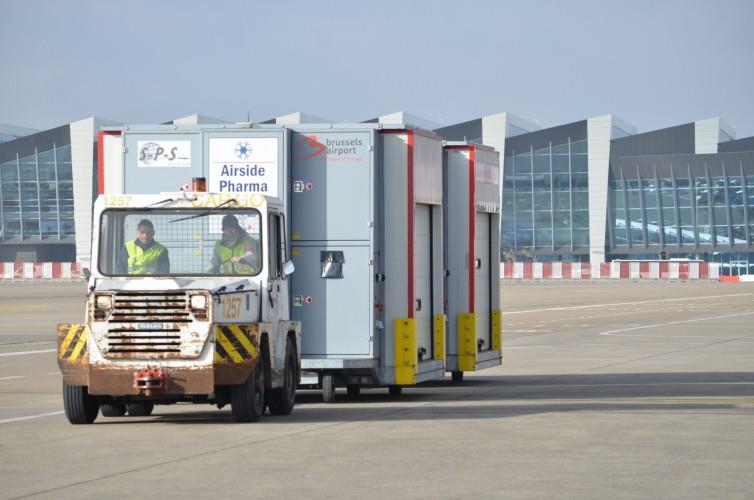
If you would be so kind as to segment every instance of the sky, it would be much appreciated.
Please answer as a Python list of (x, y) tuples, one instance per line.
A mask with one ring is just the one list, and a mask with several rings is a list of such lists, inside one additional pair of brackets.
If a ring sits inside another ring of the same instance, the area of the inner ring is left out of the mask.
[(258, 121), (297, 111), (336, 121), (359, 121), (402, 110), (446, 126), (504, 110), (548, 127), (611, 113), (645, 132), (718, 115), (735, 127), (738, 138), (754, 135), (754, 0), (700, 1), (623, 0), (517, 1), (372, 0), (368, 1), (222, 1), (0, 0), (0, 122), (43, 130), (92, 115), (128, 123), (158, 123), (195, 113), (230, 121)]

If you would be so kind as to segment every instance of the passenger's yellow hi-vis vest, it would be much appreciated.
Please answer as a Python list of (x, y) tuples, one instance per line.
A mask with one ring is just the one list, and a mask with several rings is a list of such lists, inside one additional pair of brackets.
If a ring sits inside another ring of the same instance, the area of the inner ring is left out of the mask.
[(215, 242), (215, 252), (221, 264), (219, 272), (222, 274), (255, 274), (259, 271), (255, 266), (247, 264), (243, 262), (231, 263), (230, 260), (233, 257), (242, 257), (246, 256), (246, 249), (250, 247), (256, 253), (256, 247), (251, 237), (245, 236), (234, 246), (230, 247), (223, 245), (221, 241)]
[(167, 251), (165, 247), (158, 243), (154, 243), (150, 248), (145, 251), (134, 241), (129, 241), (125, 244), (128, 254), (128, 266), (127, 273), (130, 275), (157, 274), (157, 266), (160, 256)]

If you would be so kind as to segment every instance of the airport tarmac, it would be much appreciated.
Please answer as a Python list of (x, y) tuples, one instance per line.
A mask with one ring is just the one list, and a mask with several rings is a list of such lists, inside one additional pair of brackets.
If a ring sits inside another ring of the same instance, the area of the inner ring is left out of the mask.
[(336, 404), (324, 405), (316, 392), (301, 392), (293, 414), (286, 417), (265, 416), (258, 424), (234, 424), (228, 410), (205, 406), (158, 406), (153, 417), (98, 418), (93, 426), (72, 426), (63, 415), (54, 343), (56, 322), (78, 322), (83, 316), (83, 283), (0, 283), (0, 498), (99, 498), (126, 495), (173, 498), (241, 497), (251, 498), (408, 498), (621, 499), (648, 498), (749, 499), (754, 493), (754, 285), (707, 282), (610, 282), (504, 283), (501, 288), (504, 316), (504, 365), (468, 375), (460, 386), (447, 379), (404, 390), (403, 396), (390, 397), (385, 389), (365, 390), (357, 400), (339, 392)]

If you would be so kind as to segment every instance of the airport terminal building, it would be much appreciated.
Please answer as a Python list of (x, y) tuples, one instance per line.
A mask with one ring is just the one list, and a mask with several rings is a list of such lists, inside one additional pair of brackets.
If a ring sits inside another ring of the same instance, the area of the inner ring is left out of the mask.
[(91, 209), (95, 195), (96, 177), (96, 134), (100, 127), (114, 123), (92, 117), (48, 130), (14, 138), (0, 144), (0, 261), (13, 262), (62, 262), (79, 260), (82, 250), (88, 254), (91, 236)]
[[(442, 138), (490, 145), (501, 152), (502, 229), (500, 246), (502, 259), (509, 262), (579, 262), (600, 263), (618, 260), (651, 260), (684, 259), (721, 263), (721, 274), (754, 274), (754, 138), (735, 140), (735, 131), (721, 119), (714, 118), (643, 133), (610, 114), (547, 128), (505, 112), (434, 129)], [(119, 123), (92, 117), (42, 132), (6, 126), (0, 148), (0, 262), (42, 262), (89, 261), (92, 205), (97, 193), (97, 133), (101, 127)], [(432, 124), (401, 112), (367, 121), (408, 122), (428, 129)], [(265, 121), (280, 124), (322, 121), (300, 112)], [(196, 114), (167, 123), (200, 124), (224, 122)]]
[(734, 140), (735, 131), (721, 119), (714, 118), (643, 133), (610, 114), (555, 127), (514, 134), (507, 130), (488, 131), (483, 118), (436, 130), (447, 139), (466, 139), (491, 144), (493, 134), (503, 158), (501, 256), (505, 261), (544, 262), (552, 261), (601, 263), (617, 260), (651, 260), (686, 259), (721, 263), (721, 274), (754, 274), (754, 138)]

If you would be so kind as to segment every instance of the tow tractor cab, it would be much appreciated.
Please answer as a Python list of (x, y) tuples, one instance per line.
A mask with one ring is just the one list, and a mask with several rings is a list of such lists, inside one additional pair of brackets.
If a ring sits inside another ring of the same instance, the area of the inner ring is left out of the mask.
[(85, 322), (58, 326), (58, 359), (64, 378), (64, 405), (67, 418), (73, 424), (93, 423), (100, 410), (104, 416), (149, 416), (155, 404), (185, 402), (214, 404), (220, 408), (229, 403), (236, 421), (256, 421), (268, 407), (272, 414), (291, 413), (300, 376), (299, 352), (301, 327), (299, 322), (289, 321), (288, 279), (294, 265), (289, 261), (283, 207), (278, 198), (193, 192), (141, 195), (101, 195), (94, 205), (94, 235)]

